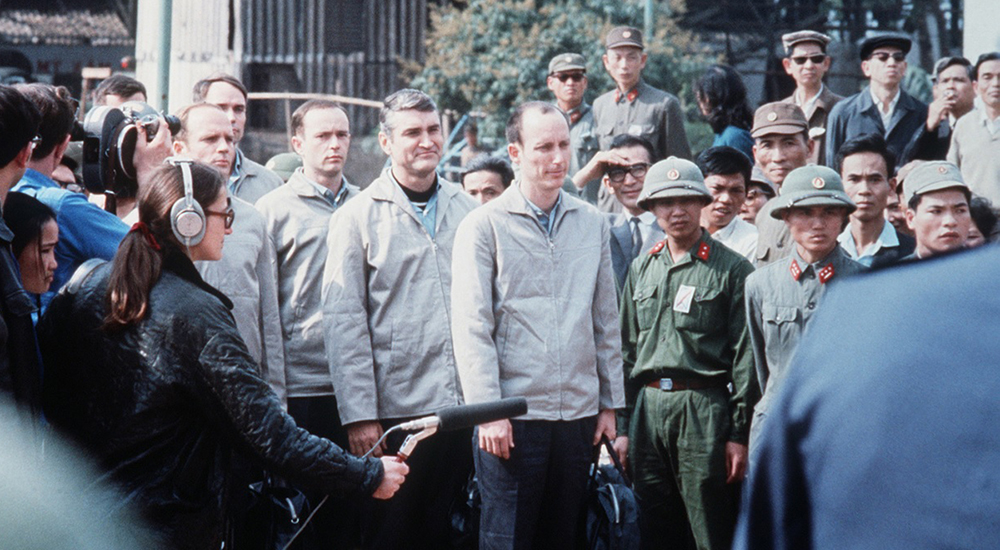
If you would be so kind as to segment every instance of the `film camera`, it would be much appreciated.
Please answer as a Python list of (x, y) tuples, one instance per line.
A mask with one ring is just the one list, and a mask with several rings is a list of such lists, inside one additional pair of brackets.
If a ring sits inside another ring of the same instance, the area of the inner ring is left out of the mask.
[[(136, 144), (139, 137), (138, 126), (145, 128), (147, 140), (151, 142), (159, 129), (161, 113), (146, 103), (135, 101), (125, 103), (117, 108), (102, 106), (95, 107), (86, 115), (83, 125), (82, 168), (84, 183), (89, 192), (111, 194), (121, 197), (134, 197), (137, 192), (136, 170), (133, 161)], [(181, 128), (181, 123), (177, 117), (163, 113), (171, 134), (177, 135)]]

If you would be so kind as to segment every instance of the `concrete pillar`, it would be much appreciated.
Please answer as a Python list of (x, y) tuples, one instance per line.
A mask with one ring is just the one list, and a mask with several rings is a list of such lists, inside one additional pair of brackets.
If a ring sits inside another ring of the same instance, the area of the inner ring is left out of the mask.
[(1000, 51), (1000, 27), (996, 20), (997, 4), (996, 0), (964, 0), (964, 26), (963, 55), (974, 63), (980, 54), (995, 51)]
[[(215, 72), (226, 72), (240, 77), (242, 50), (242, 38), (240, 34), (240, 0), (233, 2), (234, 26), (230, 26), (229, 2), (205, 2), (197, 0), (139, 0), (138, 7), (136, 50), (137, 65), (136, 78), (146, 85), (151, 104), (159, 109), (168, 106), (172, 112), (190, 103), (194, 83)], [(161, 72), (160, 36), (164, 29), (170, 29), (169, 84), (162, 90), (158, 79)], [(171, 21), (165, 22), (161, 13), (165, 2), (172, 2)], [(235, 35), (229, 36), (231, 27)]]

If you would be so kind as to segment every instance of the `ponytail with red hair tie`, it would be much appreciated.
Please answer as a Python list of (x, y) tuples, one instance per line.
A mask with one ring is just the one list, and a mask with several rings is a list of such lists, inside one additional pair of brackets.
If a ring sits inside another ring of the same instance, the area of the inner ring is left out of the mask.
[(130, 232), (140, 231), (142, 235), (151, 248), (157, 251), (161, 251), (161, 247), (150, 230), (147, 224), (141, 221), (137, 222), (131, 227)]

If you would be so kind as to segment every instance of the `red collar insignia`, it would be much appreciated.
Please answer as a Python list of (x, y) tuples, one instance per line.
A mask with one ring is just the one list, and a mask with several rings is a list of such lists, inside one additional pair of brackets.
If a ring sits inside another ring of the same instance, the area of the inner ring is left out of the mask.
[(711, 248), (706, 242), (701, 242), (701, 243), (696, 254), (697, 257), (703, 261), (708, 261), (711, 252)]
[(578, 109), (569, 113), (569, 118), (572, 125), (576, 124), (583, 116), (582, 110)]
[(790, 265), (789, 270), (794, 280), (797, 282), (802, 274), (802, 271), (796, 260), (792, 259)]
[(649, 252), (650, 255), (654, 255), (662, 251), (666, 244), (666, 240), (664, 239), (654, 245)]
[(834, 277), (835, 271), (833, 264), (831, 262), (818, 271), (818, 277), (821, 283), (824, 284)]
[[(630, 103), (636, 99), (638, 95), (638, 91), (637, 87), (631, 90), (625, 95), (625, 99)], [(616, 103), (620, 102), (622, 98), (622, 95), (619, 89), (616, 88), (614, 98)]]

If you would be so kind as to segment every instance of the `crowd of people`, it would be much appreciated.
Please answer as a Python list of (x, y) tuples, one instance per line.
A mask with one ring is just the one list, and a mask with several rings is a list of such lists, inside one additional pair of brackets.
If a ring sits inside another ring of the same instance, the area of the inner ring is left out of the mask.
[[(474, 473), (482, 500), (479, 548), (575, 548), (594, 449), (606, 436), (631, 475), (640, 504), (643, 547), (730, 548), (741, 507), (766, 506), (759, 495), (740, 499), (741, 482), (760, 468), (775, 477), (772, 442), (786, 411), (778, 400), (796, 374), (792, 359), (830, 287), (858, 275), (990, 243), (1000, 228), (991, 201), (1000, 200), (1000, 53), (944, 58), (934, 67), (934, 100), (926, 106), (901, 88), (911, 39), (895, 34), (868, 37), (859, 50), (867, 87), (845, 99), (825, 86), (830, 37), (811, 30), (784, 35), (784, 68), (797, 84), (791, 97), (752, 109), (740, 73), (725, 64), (709, 67), (694, 85), (698, 107), (716, 135), (711, 147), (692, 155), (678, 98), (644, 81), (647, 56), (641, 30), (619, 26), (607, 33), (602, 63), (617, 87), (586, 104), (588, 60), (578, 53), (559, 53), (548, 65), (547, 85), (555, 101), (518, 104), (507, 122), (505, 151), (464, 154), (460, 183), (438, 176), (445, 141), (438, 106), (425, 92), (405, 88), (384, 99), (377, 140), (390, 163), (373, 182), (348, 182), (344, 175), (352, 138), (348, 110), (331, 100), (308, 100), (291, 115), (291, 151), (263, 167), (243, 154), (248, 89), (232, 75), (213, 75), (197, 83), (174, 136), (163, 123), (153, 136), (138, 127), (135, 188), (119, 192), (112, 213), (71, 187), (73, 165), (64, 163), (76, 115), (74, 101), (63, 88), (40, 83), (0, 87), (0, 235), (1, 387), (35, 423), (46, 422), (84, 448), (170, 548), (244, 548), (248, 483), (276, 475), (317, 502), (330, 495), (298, 542), (303, 548), (451, 548), (453, 507)], [(488, 402), (524, 396), (528, 414), (431, 436), (403, 462), (395, 454), (406, 435), (397, 426), (454, 405)], [(98, 87), (95, 102), (112, 107), (146, 98), (142, 83), (117, 74)], [(779, 535), (756, 520), (740, 536), (744, 545)]]

